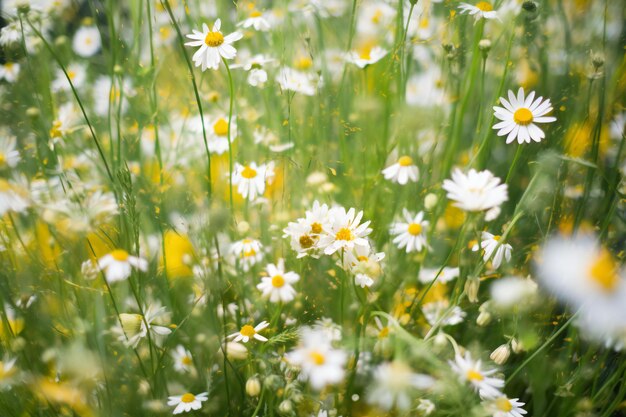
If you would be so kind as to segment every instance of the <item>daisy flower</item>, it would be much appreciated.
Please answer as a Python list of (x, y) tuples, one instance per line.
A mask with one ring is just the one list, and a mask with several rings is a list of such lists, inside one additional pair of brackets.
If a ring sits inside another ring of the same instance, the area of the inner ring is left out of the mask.
[(81, 57), (86, 58), (93, 56), (101, 49), (101, 37), (98, 28), (94, 26), (81, 26), (76, 32), (73, 38), (72, 45), (74, 52)]
[[(492, 234), (483, 230), (481, 236), (482, 240), (479, 246), (484, 250), (483, 259), (485, 263), (491, 259), (493, 269), (499, 269), (503, 259), (506, 259), (507, 263), (511, 258), (512, 245), (501, 242), (501, 236)], [(475, 244), (472, 248), (472, 251), (478, 251), (479, 245)]]
[(6, 137), (0, 137), (0, 168), (8, 167), (9, 168), (14, 168), (18, 164), (21, 159), (20, 152), (16, 148), (16, 138), (13, 136)]
[(497, 12), (493, 8), (492, 3), (485, 1), (481, 1), (473, 5), (466, 3), (460, 3), (459, 8), (462, 14), (467, 13), (470, 15), (474, 16), (476, 20), (482, 19), (498, 19)]
[(239, 261), (241, 266), (244, 271), (248, 271), (252, 266), (261, 261), (263, 255), (262, 252), (262, 245), (260, 241), (249, 238), (245, 238), (241, 240), (233, 243), (232, 244), (229, 250)]
[(435, 301), (424, 305), (422, 309), (424, 315), (431, 326), (442, 326), (440, 327), (455, 325), (461, 323), (467, 314), (459, 307), (455, 306), (450, 310), (448, 301)]
[(269, 298), (269, 301), (274, 303), (279, 302), (288, 302), (294, 299), (296, 292), (292, 285), (298, 281), (300, 277), (296, 272), (285, 272), (284, 264), (284, 260), (280, 259), (276, 264), (267, 264), (266, 271), (268, 276), (262, 278), (262, 282), (256, 286), (261, 291), (264, 298)]
[(226, 36), (220, 32), (221, 24), (221, 20), (217, 18), (211, 31), (206, 24), (202, 24), (202, 31), (193, 30), (193, 33), (186, 35), (191, 41), (184, 44), (193, 47), (200, 47), (195, 53), (192, 58), (196, 67), (200, 66), (203, 72), (208, 68), (217, 70), (222, 59), (233, 59), (236, 55), (237, 51), (231, 44), (244, 36), (239, 32), (234, 32)]
[(399, 158), (397, 162), (382, 170), (382, 173), (385, 179), (395, 182), (401, 185), (407, 184), (409, 180), (413, 182), (417, 182), (419, 175), (418, 167), (414, 164), (412, 158), (406, 155)]
[(55, 78), (50, 85), (53, 92), (71, 92), (71, 85), (67, 78), (69, 78), (72, 84), (76, 89), (80, 89), (84, 84), (87, 77), (86, 66), (82, 64), (72, 63), (67, 66), (66, 70), (67, 76), (66, 76), (62, 69), (57, 69)]
[(355, 209), (351, 208), (347, 211), (342, 207), (336, 207), (329, 210), (329, 225), (325, 231), (327, 233), (322, 236), (319, 245), (324, 248), (324, 254), (331, 255), (340, 250), (351, 250), (358, 246), (369, 246), (368, 240), (364, 238), (371, 233), (372, 229), (369, 228), (370, 220), (360, 224), (363, 214), (362, 210), (357, 214)]
[[(212, 127), (208, 129), (209, 136), (207, 143), (210, 152), (215, 154), (220, 155), (228, 151), (229, 147), (228, 138), (228, 120), (224, 117), (219, 117), (214, 121), (212, 123)], [(231, 132), (231, 144), (234, 140), (237, 133), (237, 126), (236, 119), (234, 116), (231, 120), (231, 124), (230, 128)], [(200, 125), (200, 133), (202, 128), (200, 119), (198, 118)]]
[(528, 412), (521, 407), (526, 403), (519, 402), (517, 398), (510, 399), (507, 397), (502, 395), (494, 398), (484, 400), (483, 404), (490, 414), (494, 417), (521, 417)]
[(193, 359), (191, 354), (189, 350), (185, 349), (182, 345), (178, 345), (174, 351), (172, 351), (172, 357), (174, 361), (174, 369), (179, 372), (183, 373), (186, 372), (190, 372), (193, 368)]
[(494, 116), (502, 121), (493, 126), (493, 129), (499, 129), (496, 135), (501, 136), (507, 135), (506, 143), (508, 144), (517, 139), (519, 144), (528, 143), (532, 141), (539, 142), (545, 138), (545, 134), (535, 123), (548, 123), (556, 121), (556, 117), (544, 116), (553, 110), (551, 103), (549, 99), (543, 100), (543, 96), (535, 99), (535, 91), (531, 92), (526, 98), (522, 87), (519, 88), (517, 98), (511, 90), (508, 91), (508, 101), (504, 98), (500, 97), (500, 103), (505, 107), (494, 106)]
[(285, 355), (285, 359), (291, 364), (300, 368), (299, 379), (308, 381), (312, 388), (319, 391), (328, 385), (336, 384), (342, 381), (345, 373), (344, 367), (347, 361), (348, 355), (342, 350), (333, 348), (330, 340), (325, 332), (304, 327), (301, 331), (301, 340), (299, 346)]
[(374, 371), (374, 380), (372, 388), (368, 391), (367, 400), (369, 403), (374, 404), (384, 410), (391, 410), (394, 406), (401, 410), (409, 410), (414, 396), (412, 392), (415, 389), (425, 390), (433, 386), (435, 381), (432, 377), (422, 374), (414, 373), (408, 365), (398, 360), (392, 362), (380, 364)]
[(425, 234), (429, 226), (429, 222), (423, 219), (425, 214), (421, 211), (414, 215), (407, 210), (403, 208), (403, 215), (405, 222), (396, 222), (391, 225), (390, 234), (394, 235), (393, 243), (400, 249), (406, 248), (406, 254), (414, 251), (419, 252), (425, 247), (427, 247), (426, 238)]
[(22, 190), (19, 186), (4, 179), (0, 178), (0, 216), (4, 216), (8, 212), (14, 212), (19, 213), (24, 211), (31, 205), (24, 190)]
[(255, 326), (247, 324), (242, 327), (239, 332), (234, 333), (228, 336), (229, 338), (233, 338), (233, 342), (237, 342), (241, 341), (244, 343), (246, 343), (252, 339), (255, 339), (259, 341), (264, 342), (269, 340), (263, 336), (261, 336), (258, 332), (268, 327), (270, 322), (264, 321)]
[(446, 283), (451, 281), (459, 276), (460, 270), (458, 267), (445, 267), (439, 272), (441, 268), (421, 268), (419, 273), (418, 280), (422, 283), (428, 284), (437, 278), (437, 282)]
[(508, 188), (506, 184), (500, 184), (501, 180), (493, 175), (490, 171), (486, 170), (478, 172), (472, 168), (466, 175), (458, 168), (453, 171), (451, 180), (449, 179), (444, 180), (442, 188), (447, 192), (447, 197), (455, 202), (455, 206), (466, 211), (483, 211), (497, 208), (504, 202), (508, 200)]
[(158, 336), (164, 336), (171, 333), (171, 328), (154, 323), (169, 315), (166, 309), (157, 304), (153, 304), (144, 309), (144, 315), (128, 313), (120, 313), (119, 320), (121, 324), (121, 329), (115, 329), (117, 333), (122, 333), (117, 339), (130, 347), (136, 348), (142, 338), (146, 337), (149, 331)]
[(385, 257), (385, 252), (376, 252), (369, 246), (357, 246), (351, 251), (344, 252), (342, 268), (349, 271), (355, 276), (355, 284), (360, 286), (361, 288), (370, 287), (382, 276), (382, 267), (381, 262)]
[(270, 31), (271, 26), (267, 19), (264, 17), (263, 13), (257, 10), (253, 10), (248, 17), (237, 25), (246, 29), (252, 27), (258, 31)]
[(237, 185), (237, 190), (243, 197), (253, 201), (257, 196), (261, 196), (265, 193), (266, 181), (271, 182), (274, 177), (274, 163), (270, 162), (266, 164), (257, 165), (257, 164), (253, 162), (248, 165), (242, 165), (238, 163), (235, 163), (235, 170), (232, 181), (233, 185)]
[(5, 80), (10, 83), (12, 83), (16, 81), (19, 75), (20, 71), (20, 65), (16, 63), (12, 62), (8, 62), (0, 66), (0, 80), (4, 79)]
[(127, 279), (131, 274), (133, 268), (135, 268), (145, 272), (148, 268), (148, 262), (144, 259), (138, 257), (132, 256), (126, 251), (122, 249), (116, 249), (98, 260), (98, 268), (102, 271), (104, 271), (107, 282), (111, 283)]
[(354, 64), (360, 68), (364, 68), (369, 65), (376, 63), (387, 55), (388, 51), (378, 46), (372, 47), (367, 46), (357, 51), (351, 51), (347, 56), (347, 61)]
[(455, 361), (448, 361), (454, 372), (458, 374), (461, 381), (469, 383), (475, 390), (479, 392), (481, 396), (490, 397), (495, 397), (502, 396), (500, 389), (504, 387), (504, 380), (492, 376), (498, 369), (482, 370), (481, 360), (474, 361), (468, 351), (464, 357), (458, 354), (455, 355)]
[(172, 413), (175, 415), (194, 410), (199, 410), (202, 406), (202, 402), (208, 400), (208, 392), (205, 392), (195, 395), (188, 392), (182, 395), (176, 396), (169, 396), (167, 405), (172, 406), (176, 406)]
[(282, 90), (288, 90), (300, 93), (308, 96), (312, 96), (316, 94), (317, 88), (320, 82), (319, 78), (316, 74), (299, 71), (288, 67), (284, 67), (279, 72), (276, 79)]

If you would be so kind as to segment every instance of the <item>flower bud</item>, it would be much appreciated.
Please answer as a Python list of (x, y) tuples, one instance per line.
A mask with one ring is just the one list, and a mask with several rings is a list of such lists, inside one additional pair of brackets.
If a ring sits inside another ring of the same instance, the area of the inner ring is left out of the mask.
[(26, 115), (31, 118), (35, 118), (39, 117), (41, 113), (38, 107), (31, 107), (26, 110)]
[(496, 364), (501, 365), (505, 363), (508, 359), (510, 355), (511, 351), (511, 350), (508, 344), (504, 344), (502, 345), (501, 345), (497, 348), (491, 353), (490, 357)]
[(515, 338), (511, 339), (511, 347), (513, 352), (517, 354), (518, 354), (524, 351), (525, 350), (523, 344)]
[(436, 206), (438, 199), (435, 193), (430, 193), (425, 196), (424, 202), (424, 206), (426, 210), (431, 210)]
[(291, 401), (289, 400), (283, 400), (278, 407), (279, 413), (284, 414), (291, 414), (293, 411), (293, 405)]
[(481, 311), (478, 316), (476, 320), (476, 324), (479, 326), (483, 327), (488, 325), (491, 321), (492, 317), (491, 313), (490, 313), (486, 311)]
[(480, 280), (476, 277), (468, 278), (465, 284), (465, 291), (470, 302), (474, 303), (478, 302), (478, 293), (480, 286)]
[(246, 383), (245, 388), (247, 395), (251, 396), (252, 397), (256, 397), (260, 394), (261, 390), (261, 384), (258, 378), (256, 377), (252, 377), (248, 379)]
[(486, 54), (486, 53), (490, 51), (492, 44), (490, 40), (488, 39), (481, 39), (479, 42), (478, 46), (481, 51)]
[(237, 231), (241, 234), (248, 234), (246, 233), (250, 230), (250, 226), (249, 223), (245, 221), (242, 221), (237, 224)]
[[(247, 358), (248, 352), (246, 348), (243, 344), (236, 342), (227, 342), (223, 347), (228, 359), (231, 360), (243, 360)], [(220, 351), (221, 353), (221, 348)]]

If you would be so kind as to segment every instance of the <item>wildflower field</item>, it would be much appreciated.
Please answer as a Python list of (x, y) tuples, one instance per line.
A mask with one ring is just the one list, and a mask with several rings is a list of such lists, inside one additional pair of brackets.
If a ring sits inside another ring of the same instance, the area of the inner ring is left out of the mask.
[(499, 0), (467, 3), (449, 0), (1, 0), (0, 10), (0, 417), (255, 416), (612, 417), (626, 415), (626, 155), (626, 2), (615, 0)]

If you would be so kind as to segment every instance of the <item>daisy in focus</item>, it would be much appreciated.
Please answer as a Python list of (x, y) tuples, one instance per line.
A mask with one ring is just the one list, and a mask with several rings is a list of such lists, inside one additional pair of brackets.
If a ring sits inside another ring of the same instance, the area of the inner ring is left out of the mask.
[(204, 392), (196, 395), (190, 393), (186, 393), (182, 395), (176, 396), (169, 396), (167, 405), (172, 406), (176, 406), (172, 413), (175, 415), (188, 412), (195, 410), (199, 410), (202, 406), (202, 402), (208, 400), (208, 392)]
[(466, 3), (460, 3), (459, 8), (462, 14), (467, 13), (472, 16), (477, 20), (481, 19), (498, 19), (497, 12), (493, 9), (493, 5), (489, 2), (485, 1), (481, 1), (473, 5)]
[(269, 326), (269, 322), (263, 321), (255, 326), (247, 324), (242, 327), (239, 332), (234, 333), (228, 336), (229, 338), (233, 338), (233, 342), (237, 342), (241, 341), (244, 343), (246, 343), (252, 339), (255, 339), (259, 341), (264, 342), (268, 340), (266, 337), (262, 336), (258, 333)]
[(480, 360), (474, 361), (468, 351), (464, 356), (457, 354), (454, 361), (449, 361), (450, 366), (459, 376), (460, 380), (469, 384), (484, 397), (495, 397), (502, 396), (501, 390), (504, 386), (504, 381), (499, 378), (491, 376), (496, 373), (498, 369), (483, 370), (482, 365)]
[(98, 260), (98, 268), (102, 271), (104, 271), (107, 282), (111, 283), (127, 279), (131, 274), (133, 268), (138, 269), (144, 272), (148, 270), (148, 264), (147, 260), (137, 257), (131, 255), (126, 251), (122, 249), (116, 249)]
[[(480, 242), (480, 248), (484, 250), (483, 257), (484, 262), (491, 260), (493, 269), (498, 269), (502, 263), (503, 259), (510, 262), (511, 256), (512, 246), (501, 241), (501, 236), (492, 234), (483, 230), (481, 235), (482, 241)], [(479, 251), (479, 244), (474, 244), (471, 251)]]
[(271, 182), (274, 177), (274, 163), (270, 162), (266, 164), (257, 165), (257, 164), (253, 162), (245, 166), (235, 162), (235, 171), (233, 174), (233, 185), (237, 185), (237, 192), (245, 198), (251, 201), (255, 200), (257, 196), (261, 196), (265, 193), (266, 182)]
[(202, 24), (202, 31), (193, 30), (193, 33), (185, 36), (193, 41), (185, 43), (186, 46), (199, 47), (192, 58), (196, 67), (200, 67), (204, 72), (207, 68), (217, 70), (222, 59), (230, 60), (236, 56), (237, 51), (231, 44), (244, 36), (239, 32), (233, 32), (225, 37), (220, 30), (221, 26), (221, 20), (217, 18), (211, 30), (206, 24)]
[(498, 210), (501, 204), (508, 200), (508, 188), (507, 184), (501, 184), (500, 178), (494, 176), (490, 171), (486, 170), (479, 172), (471, 168), (466, 175), (458, 168), (453, 171), (451, 180), (449, 179), (444, 180), (442, 188), (447, 192), (447, 197), (455, 202), (455, 206), (463, 210), (472, 212), (490, 210)]
[(382, 170), (382, 173), (385, 179), (395, 182), (401, 185), (406, 185), (409, 181), (413, 182), (417, 182), (419, 175), (418, 167), (414, 164), (412, 158), (406, 155), (399, 158), (397, 162)]
[(543, 96), (535, 99), (535, 91), (531, 92), (526, 98), (523, 90), (520, 86), (516, 97), (511, 89), (508, 92), (508, 101), (504, 98), (500, 97), (500, 103), (504, 107), (494, 106), (494, 116), (502, 121), (493, 126), (493, 129), (498, 129), (497, 136), (507, 136), (506, 141), (507, 145), (517, 139), (519, 144), (528, 143), (532, 141), (539, 142), (545, 138), (545, 133), (535, 123), (550, 123), (556, 121), (556, 117), (544, 116), (553, 110), (551, 103), (549, 99), (543, 100)]
[(511, 399), (505, 396), (497, 396), (499, 397), (488, 399), (484, 399), (483, 404), (485, 407), (493, 417), (521, 417), (528, 412), (521, 407), (526, 404), (521, 402), (516, 398)]
[(370, 246), (366, 238), (373, 230), (369, 228), (370, 220), (360, 224), (361, 220), (363, 216), (363, 212), (356, 213), (355, 209), (351, 208), (347, 211), (342, 207), (338, 207), (330, 210), (329, 215), (330, 223), (325, 235), (320, 240), (320, 246), (324, 248), (324, 254), (330, 255), (340, 250), (351, 250), (358, 246)]
[(285, 273), (284, 260), (280, 259), (277, 264), (267, 264), (266, 271), (268, 276), (262, 278), (262, 282), (256, 286), (263, 293), (263, 297), (274, 303), (281, 302), (287, 302), (291, 301), (295, 298), (296, 292), (292, 285), (298, 281), (300, 277), (297, 273), (290, 271)]
[(403, 215), (405, 222), (396, 222), (391, 225), (390, 234), (395, 236), (393, 242), (400, 249), (406, 248), (406, 253), (414, 252), (420, 252), (423, 248), (427, 247), (426, 238), (426, 232), (430, 223), (424, 219), (424, 213), (421, 211), (414, 215), (407, 210), (403, 208)]

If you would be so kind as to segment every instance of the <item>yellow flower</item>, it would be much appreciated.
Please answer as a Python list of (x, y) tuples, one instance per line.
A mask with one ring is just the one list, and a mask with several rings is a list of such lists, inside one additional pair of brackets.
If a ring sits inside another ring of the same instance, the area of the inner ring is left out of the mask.
[(188, 237), (171, 230), (165, 233), (164, 240), (165, 256), (161, 258), (160, 268), (166, 267), (166, 273), (168, 278), (178, 278), (190, 276), (193, 274), (192, 270), (190, 266), (195, 258), (195, 252), (192, 244)]

